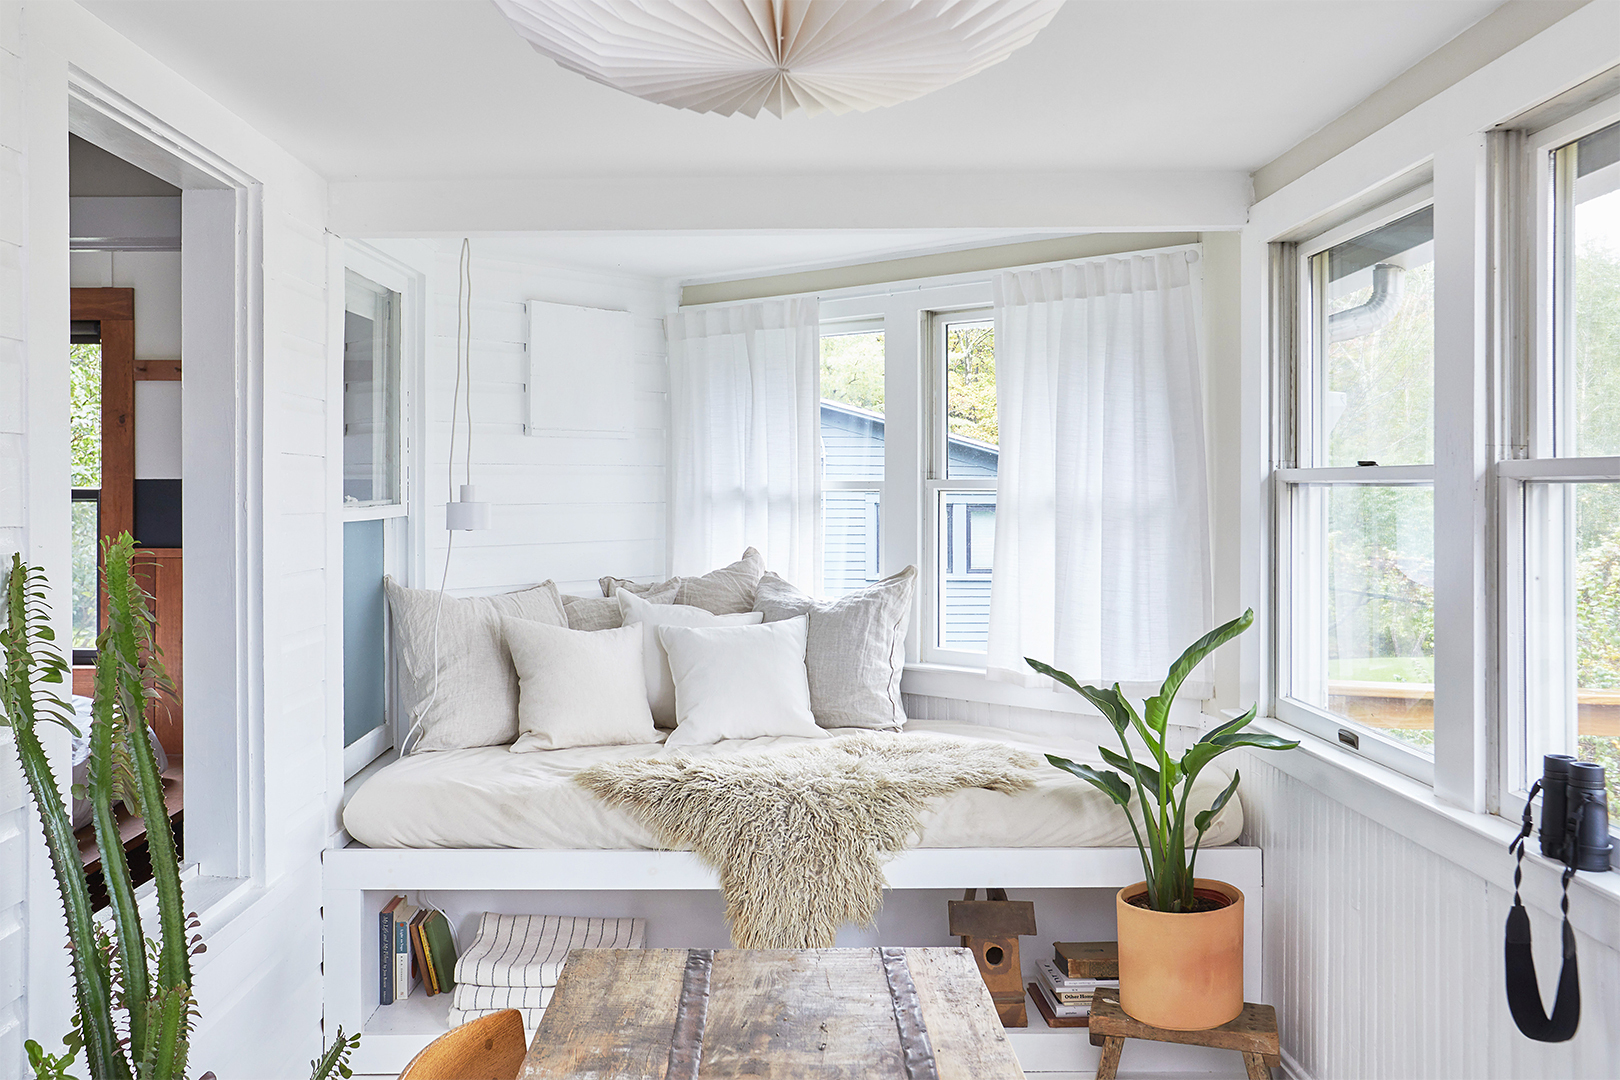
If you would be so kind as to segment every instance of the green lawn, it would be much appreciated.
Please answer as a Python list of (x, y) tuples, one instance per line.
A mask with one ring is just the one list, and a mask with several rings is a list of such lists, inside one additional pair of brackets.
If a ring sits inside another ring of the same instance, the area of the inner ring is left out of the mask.
[(1375, 682), (1397, 682), (1423, 684), (1433, 684), (1434, 661), (1432, 657), (1372, 657), (1329, 660), (1328, 677), (1333, 680)]

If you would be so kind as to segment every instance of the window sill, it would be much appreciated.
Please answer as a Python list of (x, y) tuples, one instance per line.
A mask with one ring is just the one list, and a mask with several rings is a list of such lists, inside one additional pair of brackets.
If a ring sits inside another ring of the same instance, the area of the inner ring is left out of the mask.
[[(1480, 877), (1506, 893), (1511, 893), (1514, 860), (1506, 848), (1518, 832), (1517, 824), (1499, 816), (1468, 811), (1442, 803), (1427, 786), (1332, 743), (1273, 718), (1259, 718), (1253, 728), (1300, 741), (1298, 751), (1254, 754), (1256, 760), (1270, 765), (1406, 839)], [(1620, 871), (1601, 874), (1577, 873), (1570, 885), (1572, 925), (1609, 947), (1620, 950)], [(1523, 900), (1545, 913), (1556, 915), (1559, 909), (1561, 865), (1534, 853), (1533, 843), (1524, 860)]]

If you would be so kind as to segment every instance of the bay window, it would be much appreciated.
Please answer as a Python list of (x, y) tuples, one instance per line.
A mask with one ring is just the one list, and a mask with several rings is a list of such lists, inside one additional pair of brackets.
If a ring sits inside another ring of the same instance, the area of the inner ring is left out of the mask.
[(932, 314), (930, 341), (930, 459), (927, 504), (932, 515), (927, 612), (931, 658), (973, 666), (982, 665), (988, 634), (994, 540), (999, 444), (997, 427), (994, 324), (986, 310)]

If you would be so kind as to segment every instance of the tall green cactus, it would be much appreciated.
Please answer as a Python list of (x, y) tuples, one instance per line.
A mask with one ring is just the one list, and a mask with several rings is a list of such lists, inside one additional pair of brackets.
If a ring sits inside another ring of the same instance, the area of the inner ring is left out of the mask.
[[(75, 981), (77, 1030), (69, 1036), (67, 1057), (50, 1057), (33, 1045), (29, 1048), (38, 1076), (60, 1075), (82, 1042), (93, 1080), (179, 1080), (185, 1072), (194, 1005), (191, 990), (190, 951), (175, 847), (146, 720), (147, 708), (161, 690), (172, 689), (158, 657), (148, 599), (131, 572), (134, 543), (127, 533), (104, 545), (104, 585), (108, 603), (107, 626), (99, 635), (87, 789), (111, 912), (112, 940), (96, 925), (77, 844), (61, 795), (35, 727), (42, 722), (54, 722), (78, 734), (71, 709), (57, 691), (68, 669), (49, 624), (48, 590), (44, 574), (14, 554), (5, 590), (6, 624), (0, 631), (5, 673), (0, 678), (0, 721), (13, 729), (19, 757), (40, 817), (66, 915)], [(144, 820), (160, 916), (156, 979), (149, 970), (148, 949), (115, 816), (114, 802), (120, 802)], [(119, 1013), (127, 1025), (128, 1041), (121, 1040)]]

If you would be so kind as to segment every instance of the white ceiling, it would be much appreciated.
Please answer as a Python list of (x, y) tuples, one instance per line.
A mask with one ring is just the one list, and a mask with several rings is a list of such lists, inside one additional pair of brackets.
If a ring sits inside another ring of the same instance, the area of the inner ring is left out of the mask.
[(744, 118), (693, 114), (642, 101), (563, 70), (525, 45), (488, 0), (236, 0), (89, 0), (87, 8), (331, 180), (361, 180), (809, 173), (1135, 169), (1253, 170), (1280, 154), (1488, 13), (1498, 0), (1070, 0), (1048, 28), (1007, 62), (919, 100), (865, 114)]

